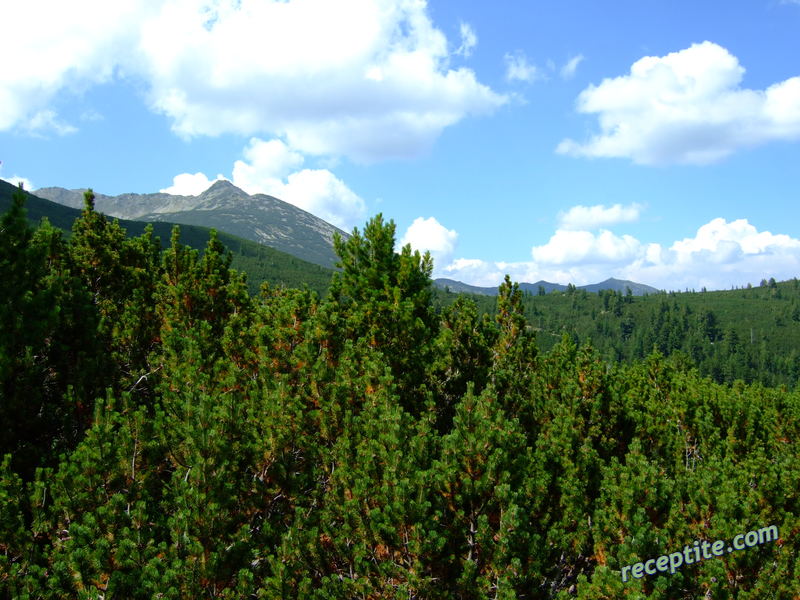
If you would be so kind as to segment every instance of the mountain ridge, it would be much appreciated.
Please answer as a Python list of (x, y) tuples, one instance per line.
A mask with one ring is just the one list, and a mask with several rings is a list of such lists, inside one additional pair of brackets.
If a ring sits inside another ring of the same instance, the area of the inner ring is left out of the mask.
[[(620, 293), (626, 293), (629, 288), (634, 296), (659, 293), (661, 291), (653, 287), (628, 280), (622, 280), (614, 278), (609, 278), (599, 283), (575, 286), (578, 289), (596, 293), (602, 290), (613, 290)], [(475, 286), (447, 278), (438, 278), (433, 281), (436, 287), (458, 293), (468, 293), (491, 296), (496, 296), (498, 292), (498, 287)], [(541, 286), (546, 294), (557, 291), (563, 292), (567, 290), (569, 286), (540, 280), (534, 283), (521, 282), (518, 287), (522, 291), (537, 294)]]
[[(326, 294), (333, 271), (320, 265), (311, 263), (293, 255), (262, 244), (233, 235), (224, 231), (217, 231), (218, 238), (232, 254), (232, 265), (236, 270), (246, 273), (249, 292), (253, 295), (258, 294), (262, 282), (267, 282), (271, 285), (293, 288), (301, 288), (306, 285), (321, 296)], [(81, 216), (81, 210), (51, 201), (24, 190), (26, 198), (25, 209), (28, 220), (35, 228), (44, 217), (55, 227), (69, 237), (75, 220)], [(162, 248), (169, 244), (174, 223), (163, 221), (148, 222), (115, 218), (130, 238), (141, 235), (148, 225), (153, 227), (153, 233), (160, 240)], [(183, 224), (180, 228), (180, 242), (203, 253), (210, 235), (210, 228)], [(0, 178), (0, 214), (8, 210), (17, 187)]]
[[(95, 192), (95, 209), (116, 218), (149, 222), (163, 221), (212, 228), (271, 247), (327, 268), (332, 268), (338, 260), (333, 249), (333, 236), (338, 232), (345, 240), (350, 236), (341, 229), (306, 211), (280, 199), (264, 194), (248, 194), (227, 180), (219, 180), (197, 196), (172, 195), (161, 192), (148, 194), (129, 193), (111, 196)], [(46, 187), (33, 191), (37, 196), (73, 208), (82, 208), (85, 189), (68, 189), (57, 187)]]

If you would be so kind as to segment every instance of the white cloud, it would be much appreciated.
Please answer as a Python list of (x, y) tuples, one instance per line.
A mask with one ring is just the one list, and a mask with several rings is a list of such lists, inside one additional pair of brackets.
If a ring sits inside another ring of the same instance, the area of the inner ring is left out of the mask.
[(444, 128), (469, 115), (488, 113), (506, 100), (478, 82), (471, 69), (449, 69), (446, 37), (430, 22), (425, 2), (376, 0), (312, 0), (287, 2), (243, 0), (238, 7), (230, 0), (218, 2), (212, 26), (200, 8), (201, 1), (171, 4), (143, 26), (142, 42), (152, 107), (172, 119), (174, 131), (186, 137), (227, 133), (280, 135), (294, 148), (305, 153), (343, 155), (362, 161), (415, 155), (428, 149)]
[(721, 289), (733, 284), (743, 286), (749, 283), (756, 283), (765, 277), (774, 277), (779, 280), (795, 277), (800, 269), (800, 241), (783, 234), (773, 234), (767, 231), (759, 231), (745, 219), (728, 222), (721, 218), (717, 218), (699, 228), (694, 237), (676, 241), (668, 250), (657, 244), (650, 244), (645, 255), (627, 266), (625, 271), (633, 277), (649, 278), (662, 281), (661, 287), (668, 289), (698, 289), (704, 286), (710, 289)]
[(409, 243), (413, 249), (422, 252), (429, 251), (434, 260), (434, 267), (438, 273), (442, 268), (451, 258), (456, 246), (458, 235), (455, 230), (449, 230), (438, 222), (436, 218), (432, 217), (427, 218), (417, 217), (408, 228), (399, 243), (400, 248)]
[(546, 245), (533, 247), (531, 252), (535, 262), (550, 265), (614, 263), (621, 264), (634, 259), (640, 251), (640, 243), (630, 235), (617, 236), (608, 230), (603, 230), (598, 234), (586, 231), (557, 230)]
[(762, 90), (743, 89), (740, 85), (744, 71), (737, 59), (724, 48), (711, 42), (704, 42), (663, 57), (644, 57), (632, 65), (630, 74), (605, 80), (597, 86), (590, 85), (577, 98), (577, 111), (597, 115), (601, 132), (583, 144), (570, 139), (562, 140), (556, 152), (577, 156), (600, 157), (626, 157), (639, 164), (661, 164), (676, 163), (703, 164), (719, 161), (739, 149), (754, 146), (775, 140), (800, 140), (800, 77), (793, 77)]
[(688, 261), (691, 256), (705, 252), (709, 252), (719, 255), (729, 254), (730, 245), (736, 245), (738, 255), (755, 255), (767, 253), (782, 249), (800, 250), (800, 240), (796, 240), (785, 234), (775, 235), (769, 232), (760, 232), (745, 219), (739, 219), (729, 223), (721, 218), (716, 218), (699, 228), (696, 236), (675, 242), (670, 249), (676, 253), (679, 261)]
[(582, 54), (578, 54), (568, 60), (560, 70), (560, 75), (562, 79), (571, 79), (574, 75), (576, 71), (579, 64), (584, 60), (584, 56)]
[(624, 207), (620, 204), (615, 204), (609, 207), (602, 205), (587, 206), (579, 205), (573, 207), (564, 213), (559, 213), (559, 225), (561, 229), (576, 230), (589, 230), (614, 225), (619, 223), (632, 222), (638, 220), (642, 209), (641, 205), (634, 203)]
[(456, 259), (441, 270), (448, 277), (476, 285), (497, 286), (506, 272), (516, 281), (532, 283), (541, 280), (565, 284), (570, 282), (580, 285), (599, 282), (610, 277), (632, 280), (666, 290), (701, 289), (726, 289), (733, 285), (743, 286), (771, 277), (780, 280), (790, 279), (800, 273), (800, 240), (787, 235), (761, 231), (744, 219), (729, 221), (718, 217), (700, 227), (694, 237), (678, 240), (667, 247), (657, 243), (645, 243), (629, 235), (617, 236), (608, 231), (598, 232), (557, 230), (546, 244), (532, 248), (533, 261), (513, 263), (490, 262), (473, 259)]
[(251, 194), (262, 193), (274, 196), (301, 208), (347, 231), (362, 221), (366, 212), (365, 202), (328, 169), (300, 169), (304, 162), (303, 156), (290, 148), (280, 140), (264, 141), (253, 137), (243, 152), (244, 159), (234, 162), (232, 182), (238, 187)]
[(21, 182), (25, 190), (30, 192), (35, 189), (34, 185), (29, 179), (15, 175), (10, 177), (3, 177), (2, 179), (7, 182), (17, 187)]
[(477, 36), (473, 28), (467, 23), (462, 22), (460, 26), (461, 44), (455, 52), (455, 54), (463, 56), (464, 58), (468, 58), (472, 53), (472, 51), (477, 44)]
[[(65, 91), (80, 91), (120, 76), (144, 82), (149, 107), (171, 119), (173, 130), (183, 137), (227, 134), (280, 136), (303, 153), (339, 155), (365, 161), (416, 155), (427, 150), (444, 129), (468, 116), (489, 113), (508, 100), (479, 82), (471, 69), (449, 67), (448, 39), (433, 25), (423, 0), (214, 0), (122, 0), (112, 3), (93, 0), (60, 3), (32, 0), (3, 7), (6, 23), (38, 23), (35, 37), (23, 26), (10, 28), (0, 40), (1, 55), (16, 57), (5, 63), (0, 78), (0, 131), (25, 123)], [(475, 45), (474, 31), (467, 25), (463, 26), (462, 54)]]
[(233, 172), (235, 184), (247, 187), (270, 187), (277, 184), (290, 173), (303, 165), (304, 159), (302, 155), (290, 149), (285, 143), (278, 139), (265, 141), (252, 137), (243, 153), (246, 161), (237, 160), (234, 165)]
[(215, 181), (210, 180), (201, 171), (193, 174), (187, 173), (179, 174), (173, 178), (173, 185), (158, 191), (162, 193), (185, 196), (196, 196), (201, 194), (205, 191), (216, 181), (225, 179), (222, 175), (218, 175)]
[[(0, 38), (0, 55), (7, 57), (0, 72), (0, 131), (17, 127), (34, 134), (44, 134), (48, 128), (59, 134), (69, 133), (75, 129), (60, 120), (48, 104), (62, 91), (79, 92), (89, 86), (110, 80), (116, 67), (122, 66), (123, 56), (129, 54), (132, 47), (132, 29), (141, 21), (149, 3), (125, 1), (77, 0), (73, 2), (52, 2), (45, 0), (31, 0), (24, 2), (4, 3), (3, 20), (8, 25)], [(30, 25), (35, 23), (36, 33), (32, 35)]]
[(279, 198), (295, 205), (347, 231), (360, 224), (364, 217), (366, 210), (364, 201), (330, 171), (323, 169), (304, 169), (288, 176), (286, 184), (279, 190)]
[(517, 81), (532, 82), (536, 80), (544, 78), (544, 76), (539, 68), (529, 62), (526, 56), (523, 52), (519, 51), (514, 54), (507, 53), (504, 57), (506, 65), (506, 81)]
[(490, 262), (477, 259), (472, 259), (460, 258), (443, 267), (440, 271), (441, 276), (477, 286), (492, 286), (499, 285), (505, 274), (503, 270), (498, 268), (497, 263)]
[(553, 283), (566, 283), (570, 282), (580, 285), (600, 281), (608, 277), (602, 275), (603, 271), (599, 270), (593, 273), (587, 268), (551, 267), (542, 266), (534, 262), (502, 262), (486, 261), (478, 259), (456, 259), (442, 269), (441, 276), (477, 286), (496, 287), (502, 282), (505, 274), (509, 274), (513, 281), (519, 282), (534, 283), (543, 280)]

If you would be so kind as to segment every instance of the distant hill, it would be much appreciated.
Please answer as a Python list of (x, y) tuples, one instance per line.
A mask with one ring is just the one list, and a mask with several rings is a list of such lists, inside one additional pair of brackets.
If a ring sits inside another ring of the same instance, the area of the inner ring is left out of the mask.
[(622, 280), (611, 278), (599, 283), (581, 286), (578, 286), (579, 289), (583, 289), (589, 292), (598, 292), (601, 290), (613, 290), (625, 294), (629, 288), (634, 296), (640, 296), (660, 293), (660, 290), (650, 286), (627, 280)]
[(434, 285), (441, 289), (456, 293), (462, 293), (484, 295), (497, 295), (498, 291), (496, 287), (486, 287), (474, 286), (454, 280), (445, 278), (438, 278), (434, 280)]
[[(98, 211), (117, 218), (149, 222), (167, 222), (212, 228), (265, 245), (327, 268), (333, 268), (337, 259), (333, 249), (333, 236), (336, 231), (347, 240), (348, 234), (327, 222), (291, 204), (265, 194), (250, 195), (227, 181), (218, 181), (199, 196), (180, 196), (161, 193), (109, 196), (96, 193), (95, 206)], [(83, 206), (83, 189), (69, 190), (58, 187), (36, 189), (36, 195), (56, 203), (78, 209)]]
[(550, 293), (554, 291), (565, 291), (568, 286), (540, 280), (540, 281), (533, 283), (519, 283), (519, 287), (521, 291), (536, 294), (539, 292), (539, 287), (543, 288), (545, 293)]
[[(625, 294), (629, 288), (634, 296), (660, 293), (656, 288), (626, 280), (621, 280), (610, 278), (602, 282), (576, 287), (589, 292), (597, 292), (603, 290), (612, 290)], [(438, 288), (452, 292), (496, 296), (498, 292), (498, 287), (488, 287), (474, 286), (450, 279), (444, 278), (437, 278), (434, 283)], [(542, 280), (534, 283), (519, 283), (520, 291), (526, 291), (537, 295), (541, 287), (548, 294), (554, 291), (567, 291), (567, 286)]]
[[(300, 289), (305, 285), (323, 296), (327, 291), (332, 274), (331, 270), (270, 247), (218, 230), (218, 238), (233, 255), (232, 267), (247, 274), (250, 292), (256, 294), (262, 282)], [(56, 227), (64, 231), (68, 237), (71, 233), (72, 224), (82, 211), (37, 196), (26, 191), (27, 198), (26, 205), (27, 217), (32, 224), (38, 224), (44, 216)], [(202, 252), (209, 240), (210, 228), (180, 224), (181, 242)], [(17, 187), (0, 179), (0, 213), (7, 211), (11, 204), (11, 198)], [(168, 245), (175, 222), (151, 222), (155, 235), (159, 237), (163, 246)], [(118, 219), (120, 226), (126, 230), (129, 236), (141, 235), (148, 223), (141, 221)]]

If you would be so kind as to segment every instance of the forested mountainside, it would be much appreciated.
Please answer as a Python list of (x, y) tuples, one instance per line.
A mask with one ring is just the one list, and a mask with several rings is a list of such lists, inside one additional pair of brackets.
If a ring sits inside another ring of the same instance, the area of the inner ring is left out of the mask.
[[(306, 286), (321, 295), (326, 293), (330, 282), (331, 270), (268, 246), (233, 235), (226, 231), (218, 231), (217, 238), (232, 254), (232, 268), (247, 274), (248, 289), (252, 295), (257, 294), (263, 281), (271, 285), (298, 288)], [(74, 221), (81, 216), (81, 211), (25, 192), (28, 221), (37, 225), (42, 218), (47, 218), (52, 225), (61, 230), (69, 237)], [(149, 225), (152, 229), (154, 237), (158, 238), (160, 246), (165, 246), (170, 240), (175, 223), (164, 221), (145, 222), (132, 220), (118, 219), (119, 225), (128, 237), (141, 236)], [(211, 228), (182, 224), (180, 228), (180, 242), (203, 253), (211, 233)], [(0, 212), (5, 212), (10, 208), (16, 187), (0, 179)], [(54, 190), (63, 188), (48, 188)]]
[[(551, 349), (567, 333), (577, 345), (588, 341), (604, 360), (611, 362), (642, 360), (655, 349), (697, 367), (701, 373), (720, 383), (741, 379), (748, 383), (759, 382), (769, 386), (785, 385), (794, 388), (800, 381), (800, 282), (797, 278), (784, 282), (764, 280), (754, 287), (726, 291), (663, 293), (639, 297), (607, 290), (594, 294), (569, 286), (565, 292), (557, 291), (543, 295), (524, 293), (522, 299), (523, 312), (529, 325), (537, 332), (537, 343), (540, 349)], [(495, 299), (484, 296), (470, 296), (482, 313), (491, 314), (497, 309)], [(457, 294), (439, 291), (436, 302), (443, 306), (455, 301)]]
[[(484, 314), (465, 296), (436, 311), (428, 259), (407, 249), (394, 253), (395, 229), (379, 216), (335, 248), (343, 264), (322, 300), (311, 292), (270, 287), (252, 297), (217, 237), (212, 236), (202, 256), (175, 237), (163, 251), (148, 232), (131, 239), (88, 203), (68, 240), (52, 226), (29, 227), (20, 192), (0, 224), (0, 424), (0, 598), (237, 598), (602, 599), (791, 598), (800, 595), (800, 392), (754, 384), (719, 385), (658, 352), (630, 364), (606, 361), (586, 343), (578, 347), (567, 334), (547, 352), (526, 322), (522, 293), (508, 280), (501, 286), (493, 315)], [(772, 525), (779, 538), (746, 549), (687, 563), (677, 570), (624, 578), (625, 568), (706, 541), (725, 540)]]

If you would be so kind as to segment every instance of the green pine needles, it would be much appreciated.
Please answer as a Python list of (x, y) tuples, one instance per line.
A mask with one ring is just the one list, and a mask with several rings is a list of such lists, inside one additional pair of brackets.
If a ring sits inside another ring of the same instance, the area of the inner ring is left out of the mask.
[[(529, 301), (508, 278), (501, 286), (490, 316), (466, 296), (440, 307), (430, 279), (433, 261), (408, 247), (395, 252), (395, 226), (379, 216), (334, 245), (341, 262), (326, 294), (266, 285), (254, 297), (215, 233), (202, 254), (183, 245), (177, 228), (163, 251), (151, 228), (136, 238), (93, 209), (91, 192), (68, 240), (46, 222), (34, 229), (27, 223), (21, 191), (0, 223), (0, 585), (0, 598), (52, 599), (251, 598), (274, 599), (601, 599), (788, 598), (800, 596), (800, 460), (800, 392), (754, 384), (721, 384), (700, 375), (685, 357), (649, 353), (643, 360), (612, 361), (566, 334), (543, 350)], [(783, 537), (772, 543), (663, 574), (622, 582), (620, 569), (698, 540), (727, 539), (773, 522)], [(691, 316), (698, 338), (727, 344), (731, 357), (746, 343), (724, 331), (711, 310)], [(599, 323), (631, 315), (631, 297), (601, 295)], [(664, 333), (683, 316), (668, 306), (660, 316)], [(640, 323), (632, 322), (619, 334), (637, 340)], [(574, 290), (558, 300), (577, 305), (585, 300)], [(779, 284), (764, 291), (791, 293)]]

